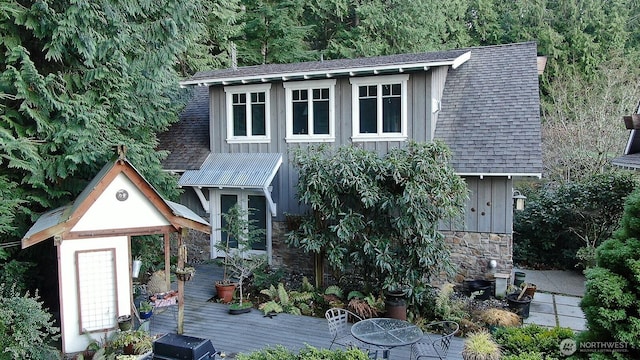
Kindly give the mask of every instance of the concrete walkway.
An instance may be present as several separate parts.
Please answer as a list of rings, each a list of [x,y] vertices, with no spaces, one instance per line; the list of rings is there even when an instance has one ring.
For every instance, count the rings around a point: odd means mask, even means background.
[[[579,305],[585,290],[585,277],[578,271],[514,269],[512,276],[512,280],[516,271],[525,273],[525,282],[535,284],[537,289],[530,306],[530,314],[528,318],[523,320],[525,324],[533,323],[539,325],[549,327],[553,327],[557,326],[570,328],[575,331],[581,331],[586,330],[586,321],[583,312]]]

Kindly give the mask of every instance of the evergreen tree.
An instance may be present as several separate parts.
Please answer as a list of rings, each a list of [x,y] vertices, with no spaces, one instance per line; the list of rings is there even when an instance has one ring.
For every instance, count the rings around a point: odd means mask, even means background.
[[[244,14],[242,18],[244,31],[241,38],[237,39],[238,47],[238,65],[250,65],[276,63],[285,63],[312,60],[319,60],[315,52],[311,51],[305,40],[310,29],[303,24],[304,1],[300,0],[243,0]]]
[[[0,94],[0,157],[0,192],[12,194],[8,199],[3,198],[3,211],[21,209],[14,217],[0,216],[0,229],[17,237],[6,240],[19,240],[38,213],[71,201],[105,163],[114,156],[114,145],[123,144],[129,147],[128,158],[166,196],[176,195],[175,179],[162,171],[160,161],[166,154],[156,151],[156,134],[177,120],[184,96],[177,84],[179,78],[175,68],[179,57],[196,41],[203,30],[200,2],[167,0],[146,2],[132,0],[91,2],[70,0],[21,1],[9,0],[0,4]]]
[[[608,240],[597,248],[597,266],[586,272],[587,279],[585,295],[581,303],[587,322],[588,330],[581,334],[579,341],[616,342],[624,345],[627,352],[619,352],[611,354],[591,354],[598,358],[637,359],[640,355],[640,241],[638,237],[640,233],[640,192],[636,191],[626,201],[624,211],[619,230]]]

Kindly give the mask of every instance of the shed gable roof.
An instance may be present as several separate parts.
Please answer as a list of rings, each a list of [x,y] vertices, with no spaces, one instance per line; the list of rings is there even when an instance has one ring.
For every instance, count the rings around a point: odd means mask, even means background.
[[[42,215],[22,238],[22,249],[50,238],[58,236],[75,237],[80,237],[88,234],[72,234],[72,230],[82,217],[117,176],[121,174],[130,180],[135,186],[162,215],[170,223],[171,231],[175,232],[183,228],[189,228],[207,233],[211,232],[210,225],[204,220],[187,208],[182,205],[165,200],[126,159],[119,159],[105,165],[79,195],[73,203],[48,212]],[[89,233],[97,235],[103,234],[108,235],[141,235],[161,233],[157,228],[145,228],[143,223],[140,229],[127,229],[97,230]]]

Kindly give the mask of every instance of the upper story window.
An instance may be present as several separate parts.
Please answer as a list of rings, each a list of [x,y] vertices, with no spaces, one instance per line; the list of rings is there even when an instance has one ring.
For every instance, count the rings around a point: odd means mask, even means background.
[[[245,142],[262,143],[270,142],[270,84],[261,84],[259,85],[233,86],[225,87],[226,99],[227,121],[227,142],[232,143],[241,143]]]
[[[335,141],[335,122],[334,118],[335,110],[335,80],[321,80],[317,81],[305,81],[285,83],[283,85],[286,91],[286,142],[308,142],[331,141]]]
[[[407,139],[407,87],[408,75],[395,75],[393,76],[385,76],[354,78],[349,79],[352,85],[352,125],[354,141],[395,141]]]

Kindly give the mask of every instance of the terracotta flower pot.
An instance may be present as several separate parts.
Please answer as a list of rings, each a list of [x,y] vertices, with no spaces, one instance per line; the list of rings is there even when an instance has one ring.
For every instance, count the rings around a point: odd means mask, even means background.
[[[228,303],[232,301],[234,292],[235,292],[236,284],[230,283],[232,284],[226,284],[216,283],[215,285],[218,299],[221,299],[223,303]]]

